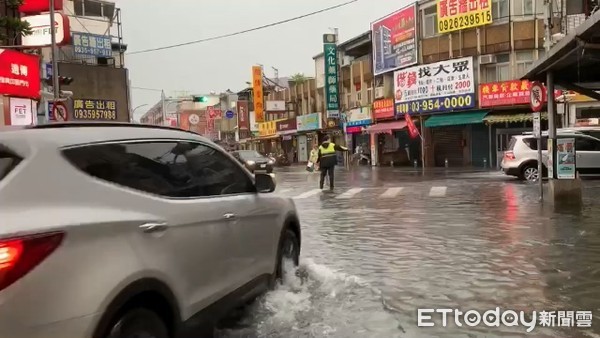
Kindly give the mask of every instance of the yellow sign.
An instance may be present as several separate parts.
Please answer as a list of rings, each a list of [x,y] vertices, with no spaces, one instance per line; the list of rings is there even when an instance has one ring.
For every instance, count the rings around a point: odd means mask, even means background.
[[[492,15],[491,6],[492,0],[437,0],[438,33],[446,33],[491,24],[492,22]]]
[[[73,117],[76,120],[117,120],[117,106],[116,101],[112,100],[84,99],[74,99],[73,104],[74,108]]]
[[[276,125],[276,121],[268,121],[266,122],[262,122],[258,123],[258,126],[259,136],[263,137],[276,135],[277,130]]]
[[[252,66],[252,76],[253,82],[252,82],[254,110],[255,112],[255,122],[261,122],[265,121],[264,106],[264,101],[263,84],[262,75],[263,75],[261,66]]]

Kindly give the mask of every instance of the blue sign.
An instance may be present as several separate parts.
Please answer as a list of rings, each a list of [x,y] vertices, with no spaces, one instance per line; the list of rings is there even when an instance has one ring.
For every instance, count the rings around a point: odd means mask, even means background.
[[[111,36],[98,35],[86,33],[78,32],[72,32],[72,39],[74,54],[80,56],[113,57],[112,46]]]
[[[442,97],[418,100],[400,103],[396,103],[395,108],[396,116],[401,116],[406,113],[413,115],[418,114],[429,113],[446,112],[457,111],[474,108],[475,106],[475,94],[469,93],[470,94],[465,94]]]
[[[55,121],[56,119],[54,115],[53,108],[53,102],[48,102],[48,120],[51,121]]]
[[[372,122],[372,120],[370,119],[366,119],[362,120],[352,121],[347,122],[347,127],[360,126],[366,125],[370,125]]]
[[[46,63],[45,66],[45,73],[46,71],[45,78],[49,80],[53,73],[53,70],[52,63]]]
[[[228,119],[232,119],[234,116],[234,112],[230,110],[227,110],[225,114],[225,117]]]
[[[297,121],[297,131],[304,131],[317,130],[321,128],[320,123],[321,117],[321,113],[311,113],[313,114],[301,115],[296,117]]]

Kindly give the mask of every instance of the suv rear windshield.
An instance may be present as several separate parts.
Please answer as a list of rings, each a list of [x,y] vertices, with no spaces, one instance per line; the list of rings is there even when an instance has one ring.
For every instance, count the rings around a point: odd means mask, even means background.
[[[22,160],[22,158],[11,152],[4,146],[0,145],[0,180],[4,179]]]
[[[523,141],[531,150],[538,150],[537,142],[537,138],[524,138]],[[541,143],[542,145],[542,150],[547,150],[548,137],[542,137]]]

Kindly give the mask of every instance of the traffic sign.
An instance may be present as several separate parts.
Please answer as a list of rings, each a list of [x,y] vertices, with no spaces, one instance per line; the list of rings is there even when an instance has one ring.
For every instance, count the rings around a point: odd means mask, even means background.
[[[535,112],[540,112],[546,102],[546,88],[542,83],[538,82],[532,82],[530,89],[530,103],[531,109]]]
[[[227,110],[225,114],[225,117],[228,119],[232,119],[234,116],[234,112],[230,110]]]
[[[533,115],[533,133],[536,138],[540,138],[541,136],[541,117],[539,112],[534,112]]]
[[[54,118],[57,122],[62,122],[67,121],[67,109],[64,103],[62,102],[53,102],[52,114]]]

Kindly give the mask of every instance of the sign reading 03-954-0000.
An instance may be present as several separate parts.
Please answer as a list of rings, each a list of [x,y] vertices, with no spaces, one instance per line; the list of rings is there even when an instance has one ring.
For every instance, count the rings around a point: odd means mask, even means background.
[[[473,62],[473,57],[464,57],[435,63],[415,66],[394,72],[395,111],[398,116],[406,113],[415,114],[449,111],[473,108],[475,104],[475,92]]]
[[[73,116],[74,120],[117,120],[117,106],[116,101],[112,100],[92,99],[74,99],[74,111]]]
[[[491,24],[492,22],[492,0],[437,0],[438,32],[445,33]]]

